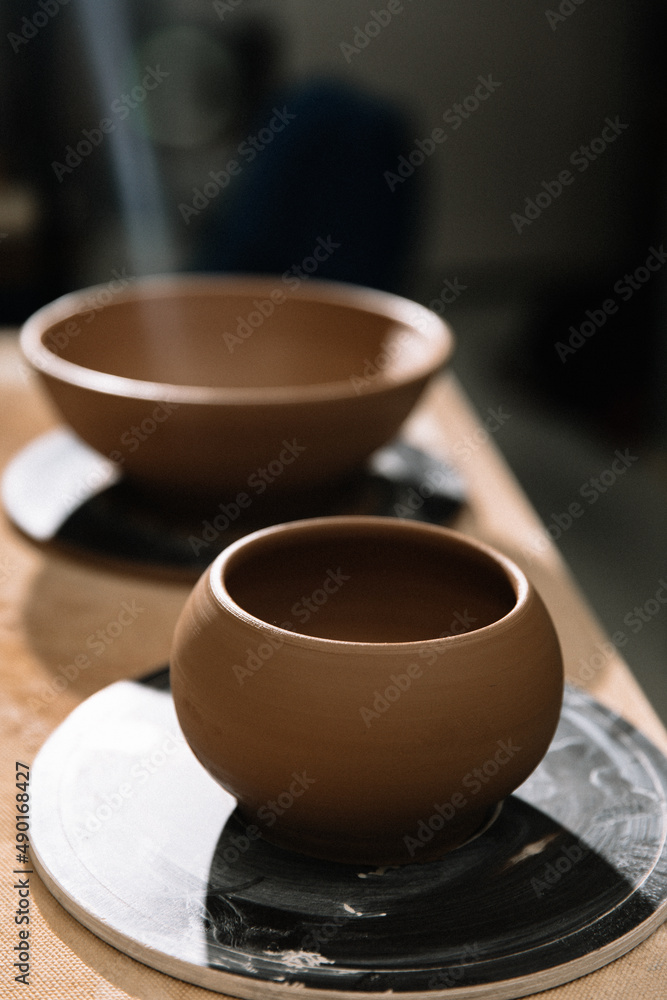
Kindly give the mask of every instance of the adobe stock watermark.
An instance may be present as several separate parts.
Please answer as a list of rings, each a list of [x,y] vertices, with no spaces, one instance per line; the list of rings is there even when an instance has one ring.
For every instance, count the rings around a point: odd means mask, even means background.
[[[327,569],[320,587],[316,588],[308,597],[303,595],[291,607],[290,614],[295,617],[300,625],[305,625],[341,588],[351,577],[339,567],[335,570]],[[264,642],[246,649],[245,664],[233,664],[232,669],[241,687],[246,679],[255,675],[273,655],[278,650],[284,646],[286,641],[268,633]],[[283,621],[279,627],[285,630],[298,632],[298,628],[290,621]]]
[[[588,659],[580,658],[577,679],[585,683],[591,681],[597,673],[605,667],[616,654],[619,649],[623,649],[633,636],[641,632],[644,627],[655,619],[667,606],[667,580],[663,577],[658,580],[656,590],[644,600],[641,605],[637,605],[625,614],[623,622],[631,634],[621,629],[616,630],[609,639],[602,642],[596,642],[594,651]]]
[[[220,539],[221,535],[241,516],[242,512],[250,507],[255,497],[263,494],[283,473],[288,466],[292,465],[307,448],[294,438],[290,441],[283,439],[282,449],[276,457],[269,462],[266,467],[259,467],[248,476],[247,485],[254,495],[241,490],[232,501],[218,504],[218,512],[213,517],[202,522],[202,530],[200,535],[190,535],[188,541],[195,555],[199,555],[201,550],[209,547]]]
[[[99,312],[113,300],[114,296],[124,289],[135,280],[135,276],[127,273],[126,265],[119,271],[116,267],[111,270],[112,278],[101,287],[87,294],[82,300],[81,313],[80,319],[71,319],[52,331],[45,337],[44,342],[54,353],[62,352],[67,347],[71,340],[79,336],[84,330],[84,325],[90,324]]]
[[[27,699],[30,711],[39,711],[44,706],[52,703],[58,694],[62,694],[81,674],[95,664],[95,659],[103,656],[111,645],[145,612],[145,608],[138,605],[136,599],[122,601],[114,618],[103,627],[96,630],[88,635],[85,641],[85,647],[90,652],[78,652],[68,664],[60,665],[56,674],[52,680],[41,685],[38,697],[31,696]]]
[[[402,497],[400,502],[393,504],[393,511],[395,516],[401,518],[410,518],[423,507],[427,500],[434,496],[437,490],[446,485],[448,477],[441,469],[431,469],[425,475],[424,479],[416,488],[411,486]]]
[[[307,770],[292,773],[293,780],[287,789],[279,794],[275,800],[269,800],[257,810],[257,818],[269,828],[275,824],[276,820],[292,807],[296,798],[300,798],[317,780],[308,776]]]
[[[567,21],[586,0],[561,0],[557,10],[548,9],[544,12],[548,23],[552,31],[555,31],[560,23]]]
[[[440,147],[448,140],[449,133],[441,127],[436,127],[424,139],[415,139],[414,147],[407,155],[401,154],[398,158],[396,169],[384,171],[383,177],[392,193],[399,184],[405,183],[424,162]],[[462,125],[469,118],[501,87],[502,83],[493,79],[490,72],[486,77],[478,76],[478,84],[462,101],[454,104],[442,114],[442,119],[452,132],[457,131]]]
[[[290,290],[295,290],[318,270],[320,264],[329,259],[336,249],[341,248],[341,243],[334,241],[330,233],[326,238],[317,237],[316,241],[311,254],[306,256],[298,265],[294,264],[282,274],[282,280]]]
[[[323,923],[309,925],[309,931],[300,943],[300,949],[313,954],[320,954],[325,946],[333,940],[343,926],[349,925],[351,919],[358,917],[386,916],[386,912],[379,914],[360,912],[348,903],[342,903],[343,913],[334,914],[331,918]],[[378,869],[373,874],[377,874],[387,869]],[[358,877],[366,877],[364,873],[358,873]]]
[[[453,304],[464,292],[468,290],[468,286],[462,284],[456,276],[453,280],[445,279],[438,297],[432,300],[428,303],[428,307],[440,315],[443,315],[446,311],[446,306]]]
[[[383,373],[391,373],[393,363],[400,357],[404,350],[411,351],[413,343],[413,335],[406,331],[402,331],[387,342],[374,358],[366,358],[360,373],[356,373],[350,376],[350,380],[357,396],[361,394]],[[440,297],[431,301],[428,305],[430,309],[440,314],[444,313],[447,304],[452,304],[468,288],[456,278],[452,280],[446,278],[440,292]],[[422,322],[415,321],[413,325],[422,332]],[[400,378],[400,372],[397,368],[396,377]],[[414,313],[415,320],[418,315]]]
[[[417,652],[418,659],[410,663],[403,672],[392,673],[387,679],[389,683],[384,690],[375,689],[371,707],[361,706],[359,711],[366,728],[370,728],[374,721],[383,717],[390,709],[412,686],[415,681],[423,676],[423,665],[417,660],[424,660],[427,666],[433,666],[437,661],[438,655],[445,650],[436,651],[431,645],[422,645]],[[462,613],[455,611],[448,628],[439,634],[439,638],[463,634],[473,630],[478,619],[466,610]]]
[[[460,784],[470,795],[466,796],[462,790],[455,791],[448,800],[442,803],[434,803],[434,812],[427,818],[419,821],[414,836],[406,834],[403,839],[410,857],[414,857],[422,848],[432,840],[436,833],[442,830],[447,822],[451,821],[461,809],[466,807],[470,799],[479,793],[522,748],[513,744],[512,739],[496,741],[497,749],[493,756],[488,759],[479,767],[475,767],[462,778]]]
[[[223,339],[231,355],[238,346],[246,342],[264,323],[275,312],[276,308],[284,304],[289,299],[286,293],[281,287],[275,286],[266,298],[252,300],[254,308],[245,316],[237,315],[235,332],[223,331]],[[304,257],[300,263],[294,264],[282,274],[281,279],[284,286],[293,291],[316,272],[322,263],[328,260],[341,245],[329,235],[325,238],[317,237],[311,254]]]
[[[191,204],[179,202],[178,209],[184,222],[189,225],[192,218],[199,216],[222,191],[228,187],[233,177],[238,177],[246,164],[250,163],[296,118],[296,114],[288,111],[287,106],[283,105],[282,110],[274,106],[268,123],[255,133],[248,135],[237,147],[236,156],[229,159],[223,168],[209,171],[209,179],[200,187],[193,187],[193,196]]]
[[[585,318],[578,327],[570,325],[569,330],[570,336],[566,342],[558,341],[553,345],[560,360],[564,363],[590,340],[606,323],[609,317],[616,314],[619,309],[619,304],[612,296],[602,302],[599,308],[585,311]],[[623,303],[628,301],[651,280],[654,274],[663,268],[667,259],[667,254],[663,244],[658,248],[651,246],[645,260],[631,274],[627,272],[613,284],[613,291]]]
[[[374,358],[365,358],[361,374],[354,374],[350,376],[350,381],[357,395],[363,393],[380,376],[384,373],[391,373],[391,366],[401,355],[406,349],[410,349],[414,337],[406,331],[401,331],[397,336],[389,341],[378,353]],[[398,370],[395,377],[399,377],[400,373]]]
[[[502,404],[496,407],[488,407],[486,416],[481,420],[481,426],[477,427],[473,434],[467,435],[456,441],[452,448],[453,452],[461,462],[468,462],[477,450],[488,442],[506,423],[511,417],[510,413],[506,412]]]
[[[350,64],[354,55],[360,54],[369,45],[373,38],[377,37],[393,20],[396,16],[402,14],[405,9],[402,0],[389,0],[385,7],[378,10],[369,10],[369,21],[362,27],[355,25],[351,43],[342,40],[339,47],[345,61]],[[411,4],[412,0],[408,0]]]
[[[126,801],[134,796],[138,788],[144,785],[172,757],[187,745],[184,736],[180,733],[168,733],[152,751],[133,763],[129,770],[128,780],[120,783],[111,793],[98,795],[100,800],[71,830],[80,843],[93,837],[112,816],[122,809]]]
[[[62,183],[64,176],[73,172],[95,149],[101,145],[107,135],[115,131],[119,122],[128,118],[132,111],[146,100],[150,92],[156,89],[170,74],[158,65],[154,67],[146,66],[141,83],[134,86],[129,93],[124,93],[112,101],[109,108],[111,117],[103,117],[94,128],[82,130],[82,137],[75,146],[68,144],[65,149],[64,162],[52,161],[51,167],[58,181]]]
[[[269,828],[273,826],[279,817],[289,810],[294,804],[312,785],[316,783],[316,779],[308,775],[307,769],[292,772],[290,784],[281,792],[277,795],[275,800],[269,800],[257,810],[256,815],[259,822]],[[221,852],[222,859],[229,865],[235,864],[251,847],[252,843],[260,839],[262,835],[261,828],[256,824],[247,824],[244,829],[244,834],[229,834],[229,845],[224,847]]]
[[[312,926],[300,943],[301,950],[319,954],[324,946],[333,940],[343,926],[349,922],[350,914],[345,915],[343,914],[335,914],[330,920],[316,926]]]
[[[574,523],[584,515],[586,509],[578,500],[574,500],[567,505],[565,510],[558,513],[552,513],[543,530],[535,533],[529,545],[522,546],[522,552],[529,562],[546,551],[550,543],[559,540],[563,534],[571,528]],[[617,449],[609,466],[587,480],[579,486],[578,494],[589,506],[593,505],[614,486],[639,459],[627,449],[623,451]]]
[[[12,50],[16,53],[31,40],[56,17],[62,7],[67,5],[71,0],[38,0],[37,7],[30,16],[23,16],[20,23],[20,28],[18,32],[8,32],[7,37]]]
[[[182,404],[165,401],[155,405],[150,412],[137,425],[133,425],[121,435],[120,444],[130,453],[136,452],[144,442],[150,438],[169,418]],[[107,455],[111,461],[119,465],[126,461],[122,451],[114,450]]]
[[[645,600],[641,606],[637,605],[624,616],[623,623],[635,634],[641,631],[644,625],[652,621],[664,608],[667,604],[667,582],[663,576],[658,582],[658,586],[655,592]]]
[[[537,898],[541,898],[560,881],[562,877],[572,871],[573,867],[591,854],[590,850],[581,844],[574,843],[570,845],[565,845],[557,858],[552,862],[547,862],[544,866],[541,877],[533,876],[530,881],[532,889]]]
[[[513,212],[510,216],[510,221],[518,234],[531,225],[562,195],[565,189],[573,184],[576,178],[570,169],[564,168],[558,173],[556,180],[546,180],[541,182],[541,189],[532,197],[526,196],[524,200],[523,212]],[[621,122],[618,114],[614,118],[607,117],[599,135],[590,140],[588,144],[580,146],[570,154],[568,161],[571,166],[576,168],[579,173],[584,173],[630,125]]]
[[[212,6],[221,21],[224,21],[226,15],[232,13],[246,1],[244,0],[213,0]]]
[[[20,358],[16,358],[11,367],[12,374],[15,376],[15,381],[20,383],[25,386],[31,385],[34,375],[33,368],[27,364],[27,362]]]
[[[427,986],[428,990],[444,989],[454,987],[464,979],[467,968],[480,958],[481,951],[480,946],[476,941],[470,944],[466,943],[461,950],[460,959],[460,963],[441,970],[429,979]]]
[[[118,444],[126,451],[116,448],[111,450],[106,457],[116,466],[122,466],[126,460],[127,453],[133,453],[160,428],[181,405],[166,400],[155,405],[150,412],[137,425],[133,425],[122,434]],[[81,476],[74,487],[68,492],[61,491],[60,499],[72,510],[96,492],[111,485],[114,480],[108,469],[99,464]]]

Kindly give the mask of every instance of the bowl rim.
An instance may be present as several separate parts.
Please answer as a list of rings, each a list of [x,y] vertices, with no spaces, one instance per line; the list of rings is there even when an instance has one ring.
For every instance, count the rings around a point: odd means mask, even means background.
[[[334,515],[303,519],[267,526],[242,537],[229,545],[213,560],[203,575],[210,593],[217,604],[244,624],[266,635],[272,635],[284,642],[310,648],[347,649],[362,649],[366,653],[381,655],[394,652],[407,651],[469,643],[473,637],[485,637],[494,631],[505,630],[514,620],[523,616],[535,591],[527,576],[515,562],[496,549],[461,531],[430,523],[379,515]],[[515,602],[505,615],[488,624],[467,632],[400,642],[377,642],[336,639],[305,634],[292,629],[286,629],[257,617],[236,603],[229,593],[223,581],[223,570],[239,551],[270,535],[287,532],[299,532],[306,528],[333,530],[342,526],[350,527],[354,531],[370,528],[386,531],[389,536],[397,532],[436,536],[449,539],[450,543],[469,548],[484,556],[502,570],[515,595]]]
[[[20,347],[27,362],[42,375],[89,390],[115,396],[179,404],[236,405],[240,406],[306,403],[375,395],[425,381],[448,363],[453,352],[455,341],[452,329],[437,313],[425,306],[395,293],[327,279],[307,279],[295,290],[285,292],[288,299],[321,302],[385,316],[427,340],[427,358],[410,365],[407,370],[392,377],[386,369],[380,369],[370,382],[361,372],[351,372],[347,379],[301,385],[263,386],[239,388],[219,386],[210,387],[142,380],[92,369],[60,357],[45,342],[52,327],[90,311],[90,302],[108,287],[108,282],[69,292],[38,309],[22,325],[19,337]],[[224,274],[177,273],[137,277],[125,288],[113,294],[113,304],[165,296],[165,288],[171,297],[206,295],[215,290],[259,295],[280,286],[280,275],[229,272]],[[364,381],[363,385],[354,382],[355,376]]]

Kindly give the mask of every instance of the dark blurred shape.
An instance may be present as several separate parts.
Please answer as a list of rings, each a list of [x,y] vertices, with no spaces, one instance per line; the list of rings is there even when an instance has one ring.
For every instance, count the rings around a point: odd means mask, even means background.
[[[200,14],[173,16],[159,2],[133,10],[132,38],[138,42],[139,62],[151,65],[158,63],[169,68],[169,86],[157,90],[145,107],[146,132],[153,141],[166,149],[213,148],[216,141],[244,129],[262,104],[268,90],[274,86],[281,49],[281,39],[271,22],[252,17],[222,25],[218,18],[205,18]]]
[[[362,85],[307,78],[297,84],[287,64],[287,44],[274,11],[263,9],[221,19],[211,4],[148,0],[140,5],[121,0],[112,8],[97,0],[71,0],[38,30],[14,3],[0,10],[0,26],[15,32],[28,25],[0,68],[0,88],[4,93],[0,122],[0,245],[0,318],[0,324],[19,324],[37,307],[72,289],[108,281],[116,268],[132,276],[169,270],[240,271],[278,273],[299,266],[317,250],[315,276],[406,292],[406,271],[418,225],[417,200],[422,178],[412,178],[392,192],[383,177],[409,145],[412,126],[387,98],[369,93]],[[195,191],[212,185],[211,176],[234,156],[242,169],[190,223],[178,207],[192,203]],[[15,208],[28,198],[32,213],[29,233],[23,222],[25,251],[3,234],[3,198]],[[246,139],[263,131],[282,108],[288,121],[265,148],[247,148]],[[143,92],[140,85],[151,66],[158,84]],[[128,97],[137,86],[144,95],[137,103]]]
[[[667,77],[662,49],[667,13],[655,0],[620,0],[539,8],[498,0],[481,20],[465,0],[404,6],[383,31],[346,59],[340,49],[370,17],[368,4],[276,4],[268,0],[115,0],[72,0],[31,6],[10,0],[0,6],[5,52],[0,71],[0,323],[20,323],[34,308],[73,288],[110,281],[115,270],[133,276],[158,270],[296,271],[323,241],[333,249],[310,274],[395,290],[429,303],[456,274],[466,288],[462,309],[517,307],[522,335],[518,353],[509,346],[507,363],[528,394],[616,440],[664,433],[666,267],[625,301],[614,284],[643,265],[651,247],[664,241],[667,161]],[[448,142],[392,191],[384,177],[443,121]],[[571,167],[575,181],[519,233],[510,217],[545,189],[563,167]],[[607,117],[624,122],[623,135],[585,170],[572,167],[572,154],[599,134]],[[612,297],[620,309],[564,361],[554,349]],[[501,89],[453,128],[451,112],[484,74],[490,74]],[[169,75],[132,112],[114,116],[113,107],[156,65]],[[69,174],[53,170],[108,116],[115,127]],[[253,160],[238,150],[284,108],[295,116]],[[242,168],[223,188],[210,179],[234,157]],[[191,216],[183,215],[203,188],[213,192]]]
[[[316,259],[314,276],[361,284],[391,291],[404,291],[411,240],[416,234],[418,207],[416,182],[397,184],[392,192],[382,175],[395,165],[410,143],[407,123],[390,103],[333,80],[310,80],[274,97],[247,129],[250,136],[260,136],[270,121],[278,121],[279,128],[260,152],[242,141],[238,148],[246,158],[236,191],[206,225],[194,267],[205,271],[287,272],[298,278],[303,260]]]
[[[664,347],[666,326],[664,248],[666,215],[667,123],[667,77],[664,51],[667,11],[664,5],[642,0],[626,6],[629,29],[622,40],[625,59],[618,69],[626,83],[621,118],[632,140],[614,150],[614,170],[606,187],[592,171],[576,183],[588,186],[591,198],[598,203],[598,258],[586,272],[567,281],[547,279],[536,286],[534,314],[526,332],[529,387],[570,416],[575,415],[611,441],[637,442],[651,436],[664,421]],[[610,217],[618,234],[616,248],[607,246],[603,230]],[[606,15],[591,8],[590,13],[598,25]],[[581,235],[572,231],[573,244]],[[596,77],[603,67],[592,67]]]

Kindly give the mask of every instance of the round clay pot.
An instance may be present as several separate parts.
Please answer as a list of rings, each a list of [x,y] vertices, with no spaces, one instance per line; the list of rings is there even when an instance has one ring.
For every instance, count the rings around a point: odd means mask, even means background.
[[[124,288],[97,287],[71,293],[42,308],[25,323],[21,333],[21,348],[65,420],[89,445],[121,465],[124,473],[145,489],[236,499],[241,507],[267,486],[278,492],[313,486],[344,476],[395,435],[431,377],[448,361],[453,349],[453,334],[438,315],[418,304],[389,293],[332,282],[308,280],[294,288],[279,277],[174,275],[135,280]]]
[[[427,861],[457,846],[483,828],[497,805],[526,779],[545,754],[557,725],[564,685],[558,639],[544,604],[522,571],[505,556],[459,533],[437,526],[382,517],[343,516],[296,521],[255,532],[227,547],[200,578],[176,624],[171,663],[172,690],[179,721],[194,754],[215,779],[238,799],[240,812],[254,835],[306,854],[337,861],[383,865]]]

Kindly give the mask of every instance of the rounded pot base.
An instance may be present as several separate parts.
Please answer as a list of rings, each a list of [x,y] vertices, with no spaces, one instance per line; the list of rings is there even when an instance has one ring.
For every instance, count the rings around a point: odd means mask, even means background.
[[[436,811],[431,818],[431,826],[421,821],[409,835],[403,832],[392,836],[359,838],[349,837],[344,841],[337,837],[311,836],[275,826],[261,831],[262,839],[279,848],[324,861],[344,864],[384,866],[395,866],[436,861],[473,840],[487,830],[500,814],[502,803],[474,813],[467,813],[459,823],[455,824],[451,821],[438,822],[439,815]],[[250,825],[256,822],[256,815],[246,812],[240,804],[237,811],[245,824]]]

